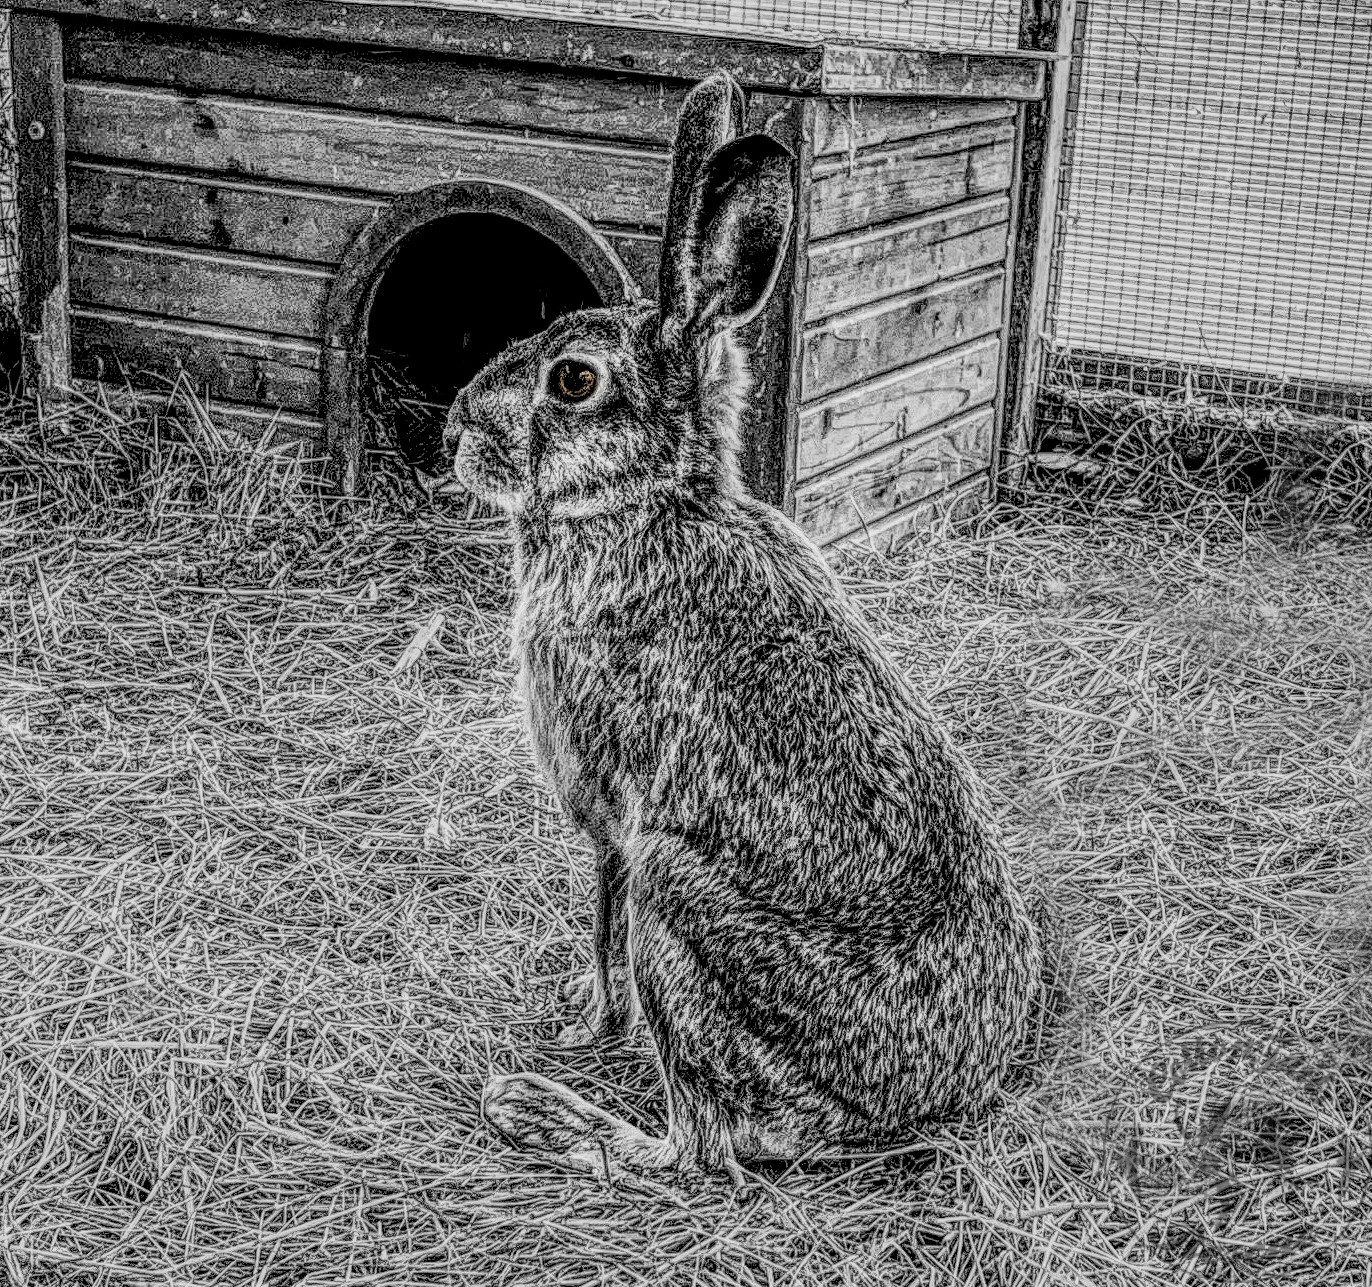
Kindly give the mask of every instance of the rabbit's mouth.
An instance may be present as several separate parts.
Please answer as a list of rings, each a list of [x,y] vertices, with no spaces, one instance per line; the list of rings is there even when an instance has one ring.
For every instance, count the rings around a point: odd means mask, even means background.
[[[525,482],[515,462],[506,436],[472,417],[466,398],[460,394],[449,413],[443,436],[443,453],[452,459],[452,471],[443,478],[447,487],[462,487],[480,499],[511,513],[521,510]]]

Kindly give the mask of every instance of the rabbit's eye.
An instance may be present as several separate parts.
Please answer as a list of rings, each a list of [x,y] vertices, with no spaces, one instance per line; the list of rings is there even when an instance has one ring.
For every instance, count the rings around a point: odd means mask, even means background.
[[[575,360],[562,360],[553,367],[550,380],[550,391],[559,398],[568,402],[582,402],[596,392],[600,378],[594,368]]]

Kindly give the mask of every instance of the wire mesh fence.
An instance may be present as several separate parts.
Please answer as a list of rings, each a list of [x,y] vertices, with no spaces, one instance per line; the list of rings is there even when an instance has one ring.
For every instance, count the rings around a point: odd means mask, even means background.
[[[518,7],[532,11],[661,22],[696,27],[770,33],[830,35],[935,48],[1010,50],[1017,46],[1020,0],[518,0]]]
[[[1055,240],[1042,417],[1061,414],[1064,391],[1109,389],[1140,396],[1193,396],[1235,406],[1267,406],[1372,421],[1372,49],[1372,5],[1363,0],[1219,0],[1182,6],[1150,0],[1089,0],[1080,26]]]

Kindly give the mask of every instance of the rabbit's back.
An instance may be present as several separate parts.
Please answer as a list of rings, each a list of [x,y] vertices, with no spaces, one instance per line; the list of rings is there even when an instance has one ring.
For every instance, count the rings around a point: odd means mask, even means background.
[[[1037,963],[1034,937],[999,840],[960,755],[797,529],[762,505],[731,498],[718,513],[665,508],[646,521],[565,535],[557,548],[526,548],[522,571],[525,594],[516,636],[534,741],[544,765],[574,813],[640,842],[639,878],[690,939],[700,941],[721,981],[732,978],[740,1032],[768,1032],[767,1051],[790,1050],[802,1081],[816,1076],[857,1107],[853,1135],[870,1135],[914,1118],[976,1106],[979,1085],[993,1083],[1021,1029]],[[653,868],[661,835],[688,841],[695,869],[684,885],[680,856]]]

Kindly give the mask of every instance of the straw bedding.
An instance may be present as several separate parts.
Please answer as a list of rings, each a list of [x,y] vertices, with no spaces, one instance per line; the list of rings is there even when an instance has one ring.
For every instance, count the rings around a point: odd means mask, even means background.
[[[894,1154],[766,1170],[753,1188],[587,1180],[512,1154],[485,1134],[475,1106],[487,1071],[529,1067],[561,1078],[651,1127],[661,1119],[653,1068],[643,1049],[562,1051],[552,1044],[562,986],[589,956],[588,855],[534,775],[512,699],[506,651],[507,547],[490,521],[413,502],[403,490],[332,516],[293,460],[237,444],[186,403],[172,416],[12,407],[0,428],[0,796],[6,828],[0,865],[0,1278],[25,1283],[1367,1284],[1372,1281],[1372,887],[1368,817],[1372,731],[1372,543],[1350,525],[1291,525],[1202,496],[1182,516],[1077,506],[1060,493],[969,528],[937,530],[893,557],[857,556],[846,565],[856,595],[976,760],[1055,928],[1056,998],[1000,1110],[984,1121],[936,1127]]]

